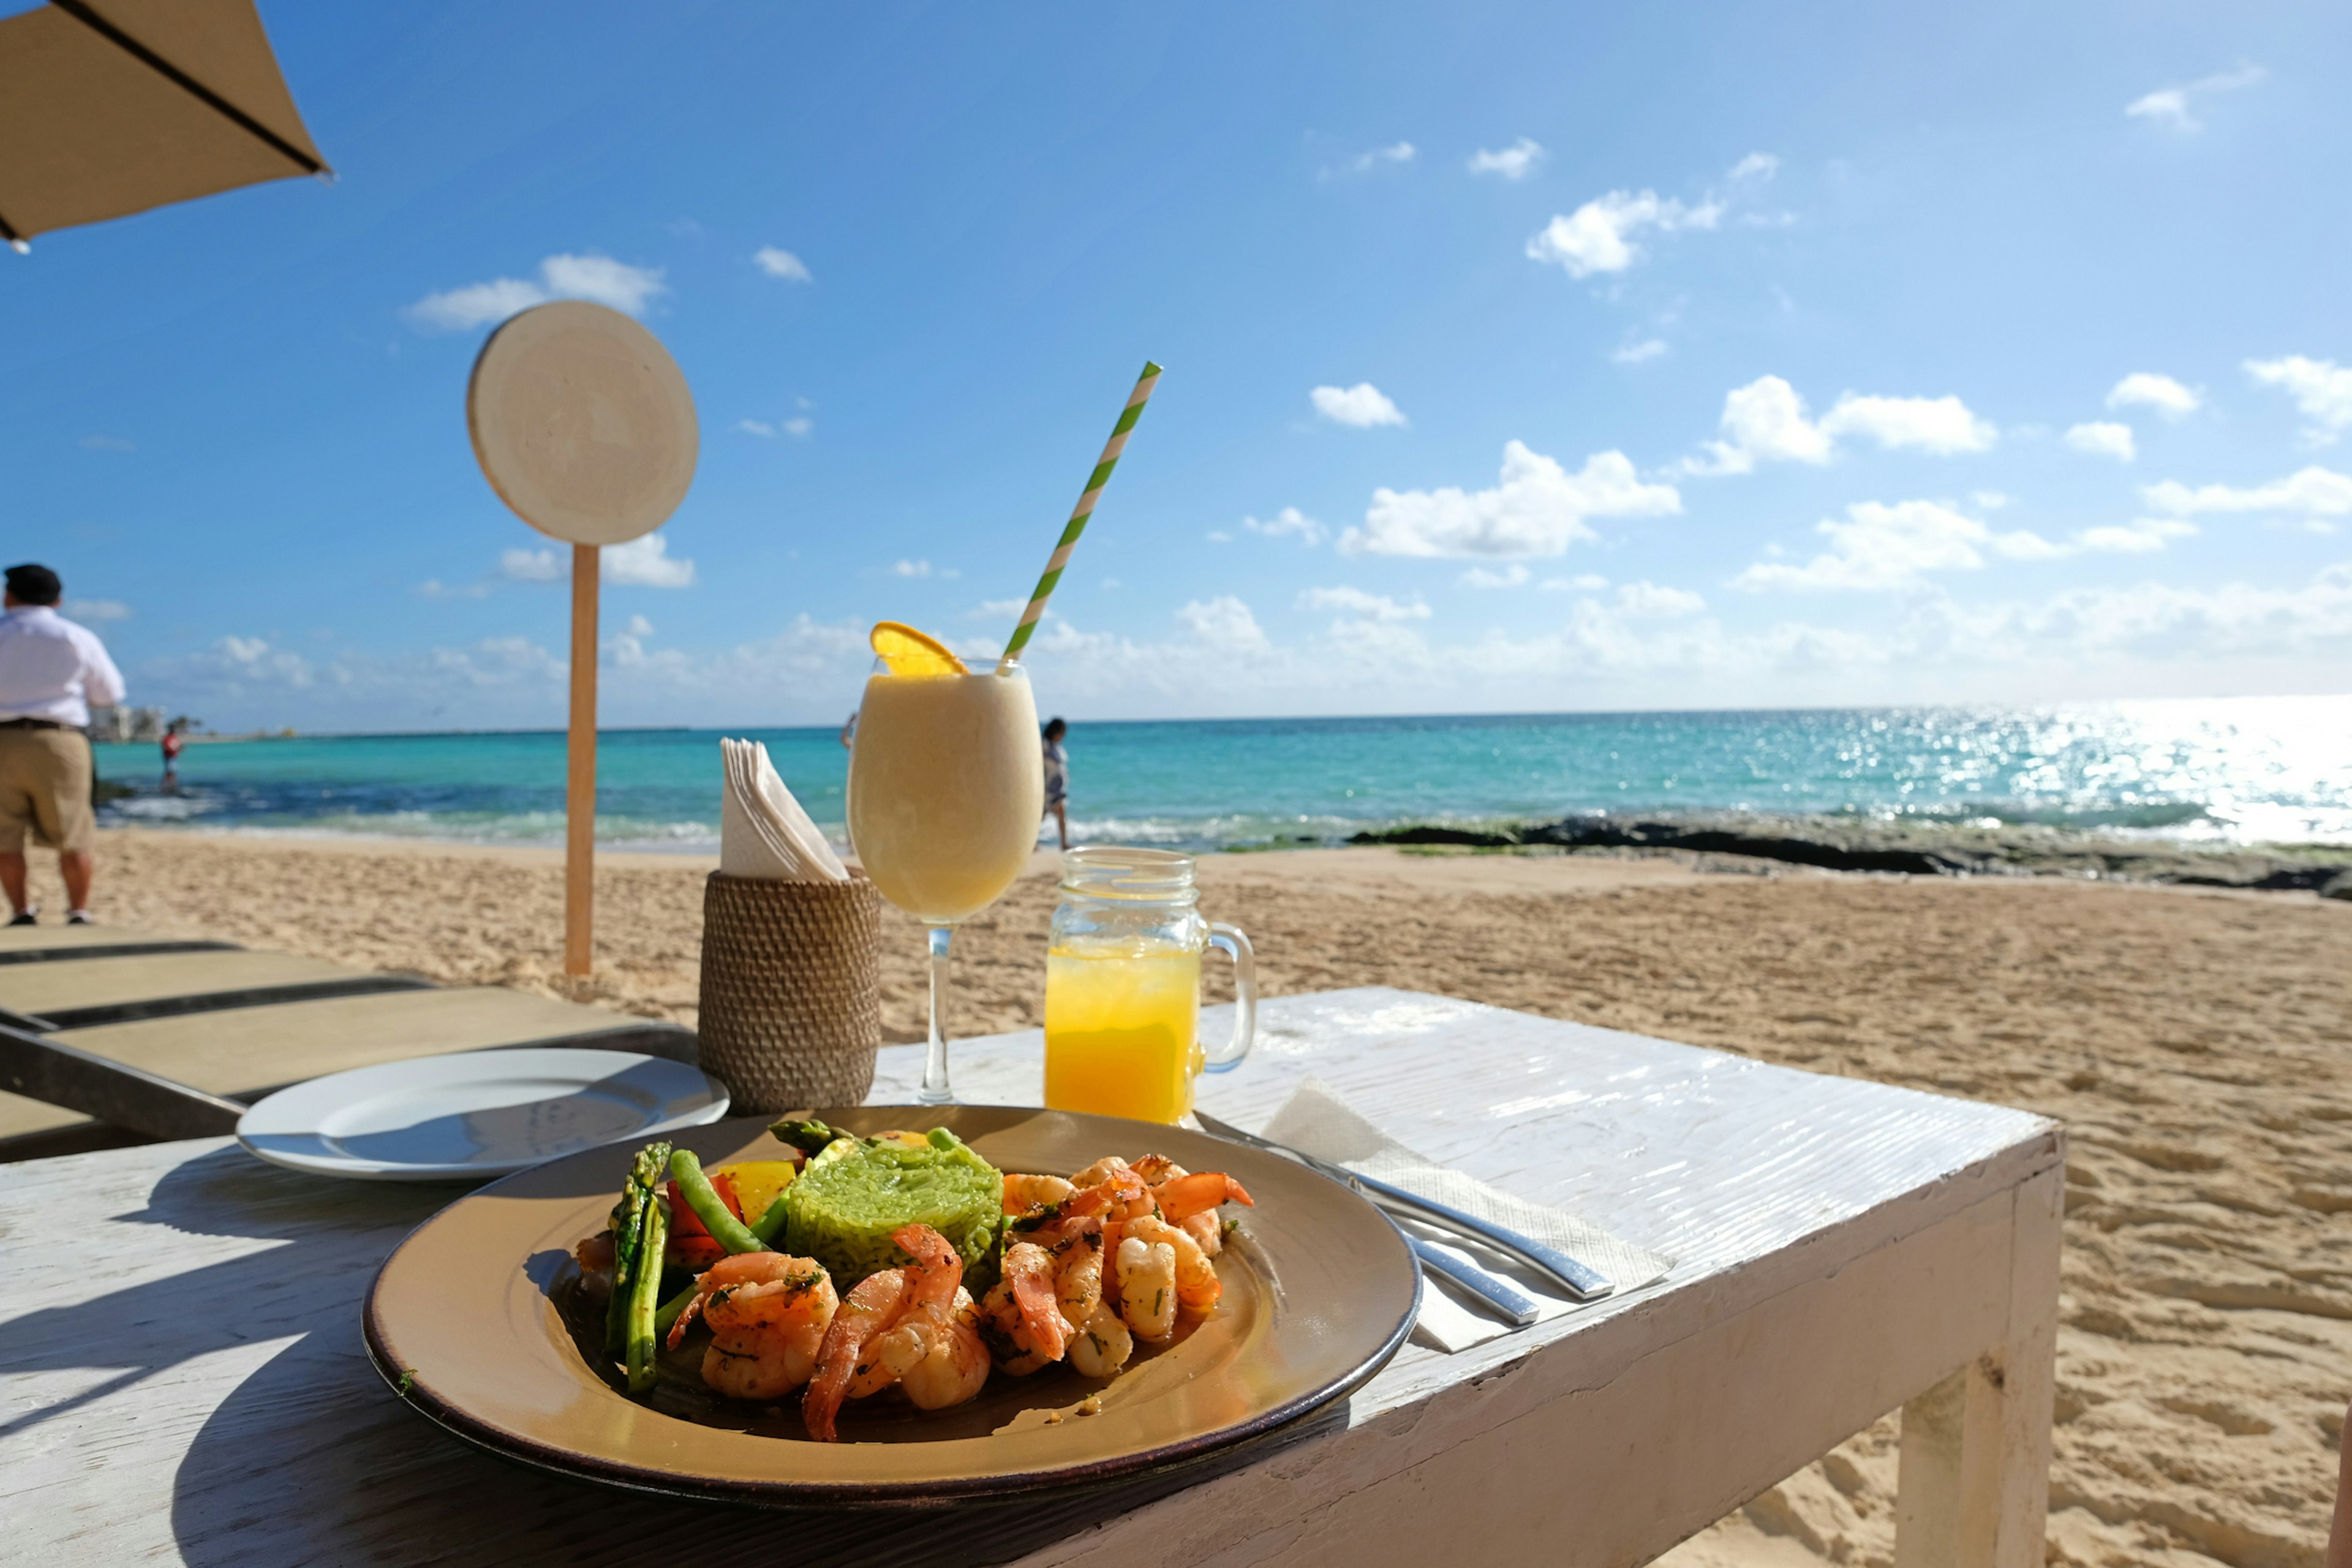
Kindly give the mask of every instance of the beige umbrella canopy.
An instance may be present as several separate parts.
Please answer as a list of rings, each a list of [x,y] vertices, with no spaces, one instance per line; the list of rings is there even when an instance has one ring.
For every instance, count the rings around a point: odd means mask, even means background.
[[[297,110],[251,0],[54,0],[41,8],[0,21],[0,237],[20,250],[37,235],[273,179],[329,173]]]

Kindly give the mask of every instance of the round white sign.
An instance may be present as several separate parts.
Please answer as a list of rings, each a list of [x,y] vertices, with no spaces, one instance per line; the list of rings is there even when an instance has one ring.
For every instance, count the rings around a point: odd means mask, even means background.
[[[583,301],[559,301],[529,309],[502,324],[485,344],[473,368],[467,396],[468,426],[478,463],[495,491],[528,524],[557,539],[576,544],[615,545],[648,534],[669,518],[688,490],[698,455],[698,426],[686,381],[671,356],[646,328],[617,310]]]

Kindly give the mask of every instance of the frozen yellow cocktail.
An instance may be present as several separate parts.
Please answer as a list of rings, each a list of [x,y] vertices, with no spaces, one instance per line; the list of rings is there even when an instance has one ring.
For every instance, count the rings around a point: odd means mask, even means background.
[[[928,923],[954,923],[993,902],[1021,872],[1036,843],[1044,805],[1043,762],[1034,700],[1027,678],[1014,666],[1007,673],[876,674],[866,683],[848,776],[847,816],[851,839],[866,873],[890,902]]]
[[[950,941],[954,924],[996,900],[1018,876],[1035,844],[1044,807],[1043,758],[1034,701],[1025,672],[1007,662],[976,674],[937,640],[899,623],[883,622],[871,634],[882,667],[868,679],[855,731],[845,806],[851,838],[866,874],[886,899],[929,926],[930,1029],[921,1100],[928,1105],[949,1102],[945,1016]]]

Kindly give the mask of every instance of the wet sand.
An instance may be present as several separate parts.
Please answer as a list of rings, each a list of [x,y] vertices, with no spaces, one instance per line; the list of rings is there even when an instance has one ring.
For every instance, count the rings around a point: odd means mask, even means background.
[[[2324,1545],[2352,1359],[2352,905],[2296,894],[2203,892],[2041,879],[1966,880],[1815,874],[1684,854],[1474,856],[1367,848],[1215,857],[1203,863],[1204,909],[1251,931],[1269,994],[1382,983],[1647,1033],[1802,1067],[2025,1107],[2065,1121],[2072,1142],[2050,1542],[2053,1563],[2318,1567]],[[615,856],[599,868],[599,976],[582,985],[560,976],[561,870],[554,853],[122,831],[101,835],[99,911],[105,920],[419,973],[442,983],[498,983],[692,1023],[705,859]],[[1892,1561],[1895,1426],[1884,1421],[1674,1553],[1678,1568]],[[1042,856],[1011,895],[958,938],[961,1034],[1036,1024],[1053,862]],[[893,914],[886,956],[886,1026],[894,1039],[920,1038],[923,993],[917,928]],[[41,865],[42,902],[58,908],[53,871]]]

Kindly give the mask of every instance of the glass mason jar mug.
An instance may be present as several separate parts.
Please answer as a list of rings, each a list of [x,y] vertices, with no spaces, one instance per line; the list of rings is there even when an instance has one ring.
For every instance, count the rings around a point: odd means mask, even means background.
[[[1205,921],[1198,911],[1193,861],[1189,856],[1151,849],[1088,847],[1068,851],[1049,942],[1045,1007],[1045,1104],[1053,1108],[1174,1124],[1192,1111],[1195,1075],[1238,1066],[1254,1040],[1255,993],[1253,952],[1247,937],[1234,926]],[[1202,952],[1211,946],[1227,954],[1234,963],[1237,1008],[1233,1037],[1213,1056],[1197,1040]]]

